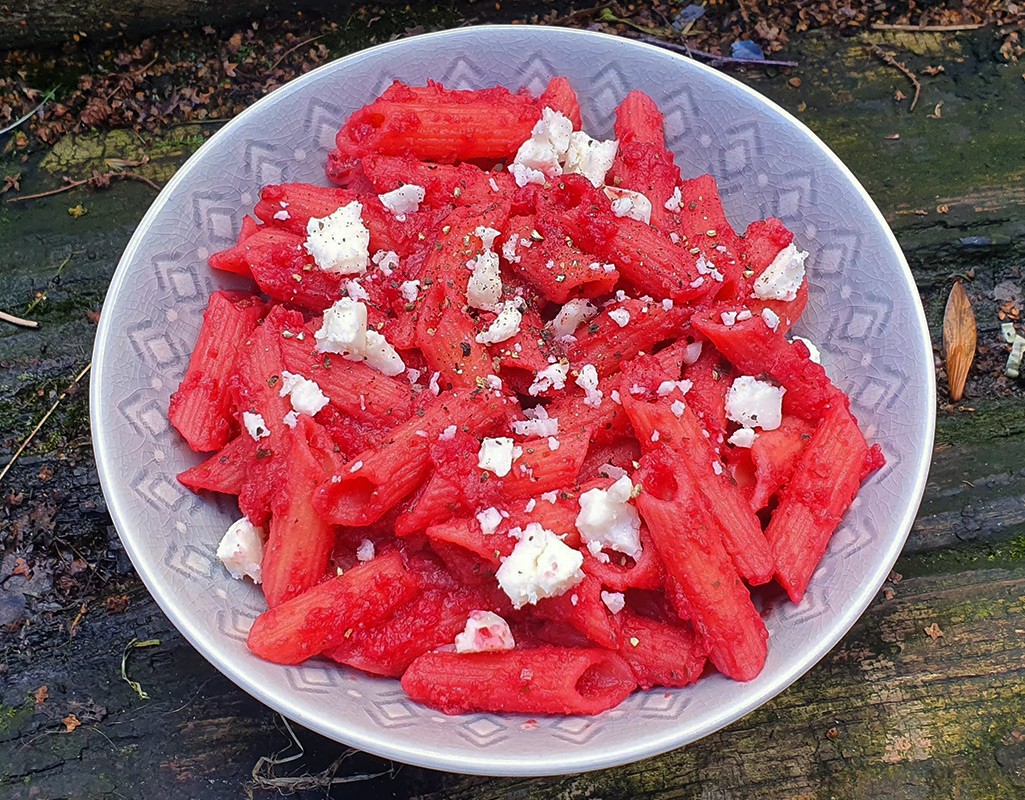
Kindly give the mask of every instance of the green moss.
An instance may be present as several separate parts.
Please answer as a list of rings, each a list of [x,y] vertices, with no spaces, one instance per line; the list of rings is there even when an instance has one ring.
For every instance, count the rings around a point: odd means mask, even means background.
[[[896,571],[907,577],[956,573],[974,569],[1007,568],[1025,565],[1025,534],[1021,534],[1012,539],[1001,542],[990,542],[954,548],[946,548],[901,556],[895,567]]]

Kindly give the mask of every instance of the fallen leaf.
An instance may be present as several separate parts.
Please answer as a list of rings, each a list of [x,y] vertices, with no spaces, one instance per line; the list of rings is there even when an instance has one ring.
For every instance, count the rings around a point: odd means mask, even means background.
[[[902,91],[898,89],[895,93],[894,97],[896,102],[900,102],[906,99],[906,95]]]
[[[945,214],[949,212],[949,205],[945,204],[941,204],[937,206],[936,212],[941,214]]]
[[[901,138],[899,133],[893,133],[891,134],[886,134],[883,138],[887,140],[898,140]]]
[[[832,741],[835,741],[840,738],[841,734],[839,729],[834,726],[829,729],[826,733],[827,738]]]
[[[928,66],[924,67],[922,71],[927,75],[932,76],[945,72],[945,68],[941,65],[935,66]]]
[[[788,83],[791,87],[796,88],[800,88],[802,82],[799,77],[793,77],[789,79]]]
[[[28,567],[25,559],[20,557],[15,559],[15,565],[11,575],[14,576],[23,576],[27,579],[31,579],[31,571]]]
[[[934,643],[939,638],[943,637],[944,635],[943,631],[939,628],[938,624],[934,622],[928,627],[923,629],[926,635],[928,635]]]
[[[940,101],[935,105],[933,113],[928,115],[927,114],[928,118],[935,119],[940,119],[942,116],[942,111],[943,101]]]
[[[81,204],[68,208],[68,214],[74,218],[79,218],[87,214],[88,210]]]
[[[893,600],[895,596],[895,592],[891,589],[887,588],[883,590],[883,594],[885,600]]]
[[[802,113],[807,110],[807,106],[808,107],[806,103],[802,101],[797,107],[797,110]]]
[[[950,396],[953,402],[959,402],[962,398],[968,373],[975,357],[977,341],[977,328],[975,316],[961,281],[955,281],[946,304],[943,327],[943,343],[946,360],[947,377]]]
[[[112,614],[119,614],[124,612],[127,608],[129,603],[129,599],[127,595],[117,595],[106,598],[105,603],[106,610]]]
[[[82,724],[74,713],[70,713],[60,721],[65,725],[65,733],[71,733]]]
[[[45,685],[41,686],[34,692],[35,704],[40,705],[48,699],[48,687]]]

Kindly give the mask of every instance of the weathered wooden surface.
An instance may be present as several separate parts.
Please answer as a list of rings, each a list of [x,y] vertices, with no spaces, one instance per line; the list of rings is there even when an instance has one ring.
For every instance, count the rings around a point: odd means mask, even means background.
[[[837,151],[876,198],[909,255],[937,343],[943,306],[952,276],[975,270],[968,287],[979,322],[981,354],[960,411],[949,406],[942,390],[937,452],[926,498],[898,570],[905,579],[888,587],[839,646],[794,687],[755,713],[700,743],[656,759],[591,775],[535,780],[472,779],[403,767],[392,776],[334,788],[334,797],[691,798],[1020,798],[1025,795],[1025,404],[1021,385],[996,379],[998,323],[992,287],[1008,280],[1021,291],[1025,251],[1025,85],[1020,70],[996,62],[991,39],[985,33],[955,37],[910,36],[875,40],[920,53],[908,58],[913,69],[942,62],[947,73],[925,80],[922,102],[914,115],[892,99],[896,87],[908,91],[904,77],[878,63],[864,41],[794,43],[803,85],[795,90],[784,75],[756,74],[741,77],[799,115]],[[0,798],[18,798],[239,797],[258,758],[285,748],[290,741],[279,719],[222,678],[177,634],[134,579],[106,515],[90,456],[84,388],[65,401],[3,483],[0,504],[0,625],[27,615],[28,621],[0,639]],[[0,462],[6,457],[88,359],[93,327],[86,314],[97,309],[119,254],[152,195],[147,186],[124,183],[102,194],[74,193],[20,206],[0,203],[0,308],[22,314],[40,290],[48,296],[31,313],[44,324],[35,332],[0,327]],[[343,748],[297,729],[307,754],[275,769],[277,776],[321,771]],[[163,178],[203,138],[198,129],[154,149],[153,176]],[[151,696],[144,702],[120,677],[122,651],[131,639],[160,638],[161,645],[133,652],[128,672]],[[58,173],[80,170],[98,142],[80,142],[55,154]],[[52,561],[53,577],[12,575],[19,556]],[[385,770],[390,765],[363,754],[343,762],[337,775]],[[43,168],[26,175],[23,192],[49,188],[58,180]],[[71,712],[83,725],[68,734],[61,720]],[[104,604],[125,591],[128,611]],[[50,697],[38,705],[31,694],[45,684]],[[66,209],[81,203],[89,213],[72,219]],[[944,634],[934,641],[924,631],[934,623]],[[324,788],[297,793],[299,797],[324,797]],[[943,101],[939,118],[927,116]]]

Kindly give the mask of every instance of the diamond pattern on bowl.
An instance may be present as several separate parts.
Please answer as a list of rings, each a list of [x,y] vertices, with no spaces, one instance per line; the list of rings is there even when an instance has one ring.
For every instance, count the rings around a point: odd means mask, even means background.
[[[273,707],[342,742],[428,767],[496,774],[568,773],[603,767],[689,743],[768,700],[817,660],[858,616],[884,579],[910,526],[928,463],[932,407],[932,355],[916,294],[880,214],[824,147],[758,96],[699,64],[628,41],[578,30],[518,27],[465,29],[394,42],[313,71],[269,96],[209,140],[156,201],[122,258],[101,318],[94,356],[94,443],[107,502],[133,562],[172,620],[224,672]],[[244,287],[245,279],[209,271],[206,256],[232,245],[264,179],[324,183],[323,162],[343,115],[371,100],[395,78],[422,85],[428,77],[459,87],[527,85],[535,91],[556,74],[566,75],[578,90],[587,125],[597,136],[611,133],[615,104],[634,87],[648,92],[667,113],[667,141],[688,177],[710,171],[723,189],[725,207],[735,229],[769,213],[781,213],[798,235],[798,245],[811,251],[812,293],[800,331],[822,347],[830,373],[852,395],[854,411],[884,445],[888,465],[867,483],[862,501],[845,519],[802,606],[774,605],[766,614],[772,633],[770,663],[759,678],[741,685],[714,678],[681,690],[638,692],[611,713],[588,719],[538,716],[535,727],[521,714],[444,717],[407,699],[397,683],[320,661],[289,669],[257,660],[244,646],[248,625],[264,607],[258,587],[229,579],[213,554],[218,537],[238,512],[229,501],[192,497],[173,477],[198,461],[164,419],[169,394],[183,374],[211,289]]]
[[[476,745],[481,747],[494,745],[505,739],[508,729],[508,725],[491,716],[477,716],[461,723],[457,729],[460,736]]]

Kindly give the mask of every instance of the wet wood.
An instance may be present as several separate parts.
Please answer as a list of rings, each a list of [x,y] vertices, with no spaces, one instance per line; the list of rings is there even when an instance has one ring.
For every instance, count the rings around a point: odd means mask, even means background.
[[[563,779],[487,781],[402,767],[394,777],[336,788],[334,797],[515,798],[842,798],[1019,798],[1025,795],[1025,404],[1021,384],[1000,379],[998,304],[992,290],[1007,281],[1023,289],[1020,267],[1025,261],[1024,128],[1008,109],[1022,97],[1020,74],[992,61],[986,32],[914,34],[880,30],[865,41],[800,40],[787,53],[801,62],[802,87],[794,89],[783,74],[740,75],[803,119],[832,146],[873,194],[900,239],[922,294],[939,357],[945,299],[955,276],[962,276],[977,317],[979,352],[959,407],[941,397],[938,444],[925,500],[897,570],[906,576],[880,596],[842,644],[792,688],[761,710],[691,747],[627,767]],[[90,455],[84,386],[63,401],[0,486],[0,625],[30,610],[31,621],[0,637],[0,797],[138,797],[156,793],[215,799],[239,797],[257,759],[288,747],[289,737],[276,716],[222,678],[181,638],[135,581],[106,514]],[[121,183],[100,194],[82,190],[13,206],[0,202],[0,310],[41,322],[37,330],[0,326],[0,465],[89,360],[95,315],[120,253],[153,195],[144,184]],[[87,162],[115,140],[104,137],[85,146],[57,146],[54,172],[21,166],[25,194],[56,188],[63,174],[88,176]],[[84,554],[83,580],[62,594],[42,575],[9,577],[18,558],[34,546],[33,557]],[[930,63],[945,63],[946,74],[923,79],[921,106],[912,116],[892,95],[905,79],[872,56],[871,44],[895,50],[917,75]],[[339,755],[341,747],[299,730],[306,754],[277,773],[320,771]],[[203,138],[191,135],[153,153],[149,176],[162,182]],[[119,676],[122,651],[131,639],[159,638],[162,645],[133,652],[130,673],[153,698],[144,702]],[[345,762],[340,773],[378,771],[387,764],[363,754]],[[104,604],[127,587],[128,611],[114,614]],[[83,723],[69,734],[60,720],[71,712]],[[32,694],[45,684],[50,696],[38,706]],[[67,208],[79,204],[89,213],[72,219]],[[323,790],[300,792],[300,798],[325,797]],[[942,118],[927,115],[942,100]]]

